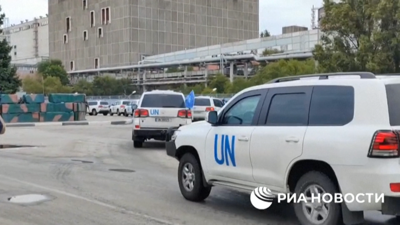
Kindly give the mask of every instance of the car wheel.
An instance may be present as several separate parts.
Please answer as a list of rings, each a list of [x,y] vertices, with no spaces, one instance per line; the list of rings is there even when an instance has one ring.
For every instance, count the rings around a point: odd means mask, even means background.
[[[120,113],[118,108],[116,113],[119,117],[120,115]]]
[[[107,113],[103,113],[104,116],[107,116],[109,114]]]
[[[178,180],[180,191],[184,198],[190,201],[199,202],[205,200],[209,195],[211,191],[211,187],[205,187],[203,180],[203,173],[199,162],[195,156],[190,153],[186,153],[180,160],[178,170]]]
[[[313,203],[307,202],[301,202],[294,205],[294,210],[296,215],[298,219],[302,225],[310,225],[333,224],[339,224],[341,221],[341,206],[333,201],[326,203],[322,201]],[[320,172],[316,171],[312,171],[303,175],[296,184],[295,191],[296,196],[305,195],[306,198],[311,196],[311,194],[316,197],[319,193],[322,197],[324,194],[328,194],[334,196],[335,193],[339,193],[338,187],[334,183],[328,176]]]
[[[95,109],[94,108],[92,111],[92,115],[95,115],[96,117],[97,113]]]
[[[133,144],[134,148],[141,148],[143,145],[143,141],[133,141]]]
[[[111,109],[109,113],[110,113],[110,116],[113,116],[114,115],[112,111]]]
[[[128,117],[128,114],[126,110],[124,112],[124,116],[127,117]]]

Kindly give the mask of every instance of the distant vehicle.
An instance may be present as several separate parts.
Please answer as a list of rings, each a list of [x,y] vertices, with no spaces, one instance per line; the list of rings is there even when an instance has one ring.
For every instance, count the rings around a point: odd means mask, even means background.
[[[165,140],[168,128],[186,125],[192,123],[192,114],[191,110],[187,109],[185,103],[185,97],[181,92],[153,90],[155,91],[144,92],[139,102],[138,107],[134,112],[134,117],[139,119],[134,119],[134,126],[132,133],[133,146],[136,148],[140,148],[146,140],[152,139],[159,140]]]
[[[223,103],[221,100],[211,97],[204,96],[200,96],[195,98],[195,101],[193,111],[193,119],[194,121],[201,120],[205,120],[209,111],[217,111],[223,107]]]
[[[135,101],[131,101],[129,105],[126,106],[127,115],[126,113],[125,116],[129,116],[130,114],[132,117],[134,112],[137,108],[138,100],[133,100]]]
[[[103,114],[104,116],[108,115],[109,111],[110,111],[109,107],[109,103],[105,101],[99,100],[95,101],[88,101],[89,108],[88,106],[87,111],[87,112],[89,115],[93,115],[95,116],[99,113]]]
[[[126,108],[130,103],[133,100],[117,100],[114,105],[110,107],[110,114],[112,117],[115,113],[116,114],[119,116],[123,115],[127,115],[128,114]]]

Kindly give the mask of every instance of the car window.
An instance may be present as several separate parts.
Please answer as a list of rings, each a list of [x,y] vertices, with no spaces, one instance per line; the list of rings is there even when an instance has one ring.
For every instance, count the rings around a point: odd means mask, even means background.
[[[142,100],[140,107],[161,108],[185,108],[185,103],[184,98],[182,95],[172,94],[145,94]]]
[[[260,95],[256,96],[254,96],[248,97],[243,99],[238,102],[226,112],[222,120],[222,124],[231,125],[251,125],[253,120],[254,114],[260,99]]]
[[[223,105],[222,101],[215,99],[213,99],[214,105],[214,106],[219,107],[223,107]]]
[[[120,105],[120,101],[116,101],[115,104],[116,105]]]
[[[277,94],[272,97],[270,104],[269,111],[267,115],[267,120],[266,125],[275,126],[299,126],[303,125],[306,126],[308,122],[308,111],[307,107],[308,103],[307,101],[308,99],[306,93],[294,93],[292,94]]]
[[[123,101],[122,104],[125,105],[129,105],[130,103],[130,101]]]
[[[197,106],[211,106],[211,104],[210,99],[206,98],[195,98],[195,102],[194,105]]]
[[[101,105],[108,105],[108,102],[100,102]]]
[[[309,126],[340,126],[344,125],[348,123],[353,119],[354,111],[354,91],[353,87],[347,86],[318,86],[313,88],[309,117]],[[398,95],[395,97],[400,99]]]
[[[89,105],[94,106],[92,105],[97,105],[97,102],[89,102]]]

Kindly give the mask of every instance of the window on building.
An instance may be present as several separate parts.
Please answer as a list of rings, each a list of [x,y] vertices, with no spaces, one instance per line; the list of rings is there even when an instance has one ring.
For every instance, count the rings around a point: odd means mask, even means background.
[[[14,49],[18,48],[16,47],[18,46],[14,45]]]
[[[111,22],[111,12],[110,7],[106,7],[108,8],[103,8],[101,9],[102,15],[101,14],[102,19],[102,23],[103,25],[108,24]]]
[[[111,22],[110,7],[106,8],[106,24],[109,24]]]
[[[88,31],[86,30],[84,31],[83,32],[83,39],[84,41],[88,40]]]
[[[101,28],[98,28],[98,36],[99,38],[103,37],[103,28],[99,27]]]
[[[101,24],[104,24],[102,25],[106,24],[106,12],[105,8],[102,8],[101,11]]]
[[[90,13],[90,21],[91,27],[94,27],[95,25],[95,13],[96,12],[92,11]]]
[[[66,31],[69,32],[71,31],[71,19],[72,18],[68,17],[66,19]]]
[[[66,34],[63,35],[63,40],[64,44],[68,43],[68,35]]]
[[[94,63],[94,68],[97,69],[99,68],[99,58],[95,58]]]
[[[70,61],[70,70],[74,70],[75,68],[74,61]]]
[[[87,0],[82,0],[82,3],[83,9],[87,9],[88,7],[88,5]]]
[[[14,56],[18,55],[17,54],[17,52],[14,52]]]

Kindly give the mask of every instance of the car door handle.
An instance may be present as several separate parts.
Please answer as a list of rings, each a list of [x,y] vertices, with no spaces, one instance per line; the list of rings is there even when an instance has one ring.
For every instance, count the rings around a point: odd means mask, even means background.
[[[299,142],[299,138],[295,137],[287,137],[285,141],[288,143],[298,143]]]
[[[246,137],[239,137],[238,140],[239,141],[247,142],[249,139]]]

